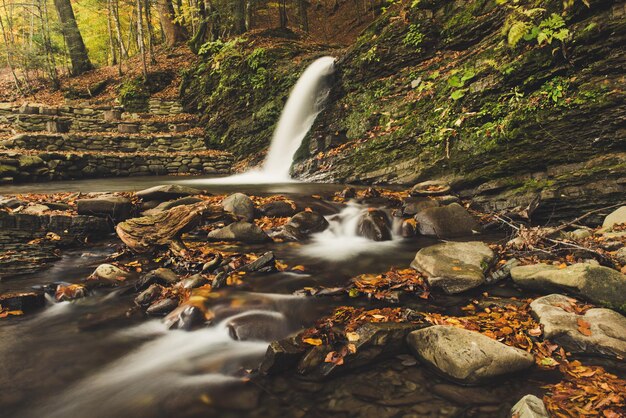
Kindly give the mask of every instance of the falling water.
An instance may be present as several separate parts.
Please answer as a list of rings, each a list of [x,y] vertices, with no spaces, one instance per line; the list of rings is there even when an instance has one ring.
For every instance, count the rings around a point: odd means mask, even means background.
[[[295,154],[320,111],[330,92],[330,87],[324,78],[333,73],[334,69],[335,58],[326,56],[318,59],[308,66],[297,82],[290,94],[273,135],[268,153],[261,169],[252,170],[242,174],[222,178],[207,180],[193,180],[183,181],[187,183],[222,184],[252,184],[285,183],[293,181],[290,177],[289,172]]]

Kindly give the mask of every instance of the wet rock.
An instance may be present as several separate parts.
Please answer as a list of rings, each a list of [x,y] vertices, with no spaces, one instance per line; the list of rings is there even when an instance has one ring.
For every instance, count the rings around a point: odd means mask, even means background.
[[[338,372],[357,368],[381,359],[394,357],[409,351],[406,342],[407,334],[431,324],[415,323],[366,323],[355,329],[352,343],[356,346],[356,352],[343,357],[343,364],[339,365],[324,360],[331,348],[323,346],[317,346],[310,350],[299,362],[298,371],[312,379],[323,379]]]
[[[616,224],[626,224],[626,206],[622,206],[617,209],[607,216],[606,217],[602,225],[603,228],[609,229],[613,228]]]
[[[511,416],[518,418],[548,418],[550,417],[542,400],[535,396],[529,394],[520,399],[511,409]]]
[[[479,333],[451,326],[442,326],[438,325],[411,332],[408,337],[408,343],[414,353],[423,361],[436,369],[449,379],[466,384],[477,384],[488,381],[499,376],[527,369],[534,364],[533,356],[529,353],[520,349],[508,346]]]
[[[293,207],[287,202],[278,200],[269,202],[263,205],[259,209],[260,213],[264,216],[273,217],[289,217],[293,215],[295,211]]]
[[[460,204],[454,203],[447,206],[430,208],[423,210],[414,216],[418,226],[418,230],[422,235],[431,236],[435,236],[443,239],[464,236],[470,236],[475,233],[480,232],[480,226],[476,220]]]
[[[516,267],[516,266],[520,265],[520,261],[514,258],[507,260],[505,264],[500,267],[500,268],[493,272],[485,279],[486,283],[491,284],[502,281],[510,277],[512,268]]]
[[[146,207],[146,210],[141,214],[145,216],[152,215],[165,211],[166,211],[179,206],[192,205],[200,202],[203,200],[198,198],[190,196],[191,197],[185,197],[178,199],[170,201],[164,202],[154,202],[158,203],[152,207]]]
[[[329,226],[328,221],[319,213],[312,211],[302,211],[293,216],[286,225],[284,225],[281,232],[276,236],[279,238],[292,241],[304,240],[314,233],[323,231]]]
[[[213,255],[213,259],[207,262],[203,265],[202,270],[204,272],[210,272],[216,269],[220,265],[222,261],[222,257],[220,253],[214,253]]]
[[[227,326],[231,337],[236,340],[245,341],[251,340],[264,341],[271,341],[282,337],[287,333],[288,329],[286,319],[283,314],[275,312],[268,311],[266,312],[252,312],[236,316],[228,321]]]
[[[626,276],[618,271],[609,268],[587,263],[577,263],[564,268],[552,265],[540,264],[516,267],[511,270],[511,276],[514,282],[520,286],[526,288],[549,292],[556,290],[567,291],[583,297],[595,303],[610,307],[626,307]]]
[[[404,200],[402,208],[402,214],[406,216],[413,216],[422,211],[426,209],[440,206],[436,200],[426,197],[409,197]]]
[[[357,194],[356,190],[352,187],[346,187],[340,192],[339,196],[345,199],[352,199],[356,197],[358,195]]]
[[[137,305],[142,306],[147,306],[153,303],[162,293],[163,287],[154,283],[145,290],[135,297],[134,301]]]
[[[416,255],[410,266],[426,275],[430,286],[442,288],[446,293],[451,294],[459,293],[481,285],[485,280],[485,273],[493,262],[495,257],[494,253],[484,242],[446,242],[421,249]]]
[[[225,211],[229,212],[246,221],[253,221],[255,213],[255,208],[254,204],[250,198],[246,195],[242,193],[235,193],[225,198],[222,202],[222,206]]]
[[[135,289],[138,290],[144,289],[153,284],[158,284],[164,286],[170,286],[177,282],[179,278],[171,269],[165,268],[158,268],[143,275],[139,281],[135,285]]]
[[[391,240],[392,236],[391,231],[391,223],[386,213],[381,210],[375,209],[367,209],[361,216],[358,222],[357,229],[357,234],[374,241],[384,241]]]
[[[15,209],[23,205],[23,202],[22,202],[15,198],[3,198],[1,199],[0,200],[0,208],[4,208]]]
[[[267,252],[252,262],[245,265],[237,271],[256,272],[271,272],[276,271],[276,267],[275,256],[273,252]]]
[[[242,221],[230,224],[223,228],[211,231],[208,235],[208,239],[214,241],[238,241],[252,243],[272,241],[271,239],[261,228],[254,224]]]
[[[451,195],[445,195],[443,196],[436,196],[435,199],[438,203],[442,206],[448,205],[454,203],[459,203],[460,201],[459,197]]]
[[[103,285],[117,285],[123,282],[132,276],[131,274],[112,264],[101,264],[96,269],[88,278],[86,281],[87,284],[92,286]]]
[[[150,315],[154,315],[158,316],[167,314],[174,310],[178,305],[178,299],[174,298],[167,298],[153,303],[147,308],[146,313]]]
[[[131,216],[132,206],[131,200],[123,196],[107,195],[104,195],[93,198],[77,200],[77,211],[79,215],[90,215],[110,217],[115,220],[125,220]]]
[[[464,405],[464,404],[481,405],[498,404],[501,402],[501,398],[495,393],[491,393],[482,387],[478,388],[474,387],[465,387],[454,384],[437,384],[432,387],[432,391],[439,396],[452,402]]]
[[[11,310],[20,310],[25,313],[30,312],[45,306],[45,297],[43,292],[12,292],[8,293],[0,294],[0,307]]]
[[[49,207],[52,210],[66,211],[71,209],[71,205],[61,202],[53,202],[45,201],[47,202],[43,202],[44,205]]]
[[[181,185],[159,185],[137,192],[137,196],[141,198],[145,201],[149,201],[153,200],[160,201],[166,201],[180,198],[182,197],[198,195],[203,193],[201,190]]]
[[[589,229],[582,228],[569,232],[565,234],[566,238],[568,238],[577,241],[582,240],[591,236],[592,236],[592,232]]]
[[[415,236],[417,231],[416,230],[416,225],[413,219],[407,219],[402,221],[401,230],[401,236],[404,238],[410,238]]]
[[[42,215],[51,209],[47,206],[42,204],[32,204],[26,207],[20,212],[21,214],[36,215]]]
[[[192,289],[197,288],[204,285],[208,283],[208,279],[200,274],[196,274],[182,280],[181,282],[184,289]]]
[[[568,312],[565,308],[569,307],[571,299],[565,296],[557,294],[553,294],[536,299],[530,304],[532,311],[543,327],[544,333],[544,338],[563,346],[567,351],[575,353],[594,354],[622,357],[626,357],[626,318],[613,310],[601,308],[591,308],[583,315],[579,315],[574,312]],[[588,332],[579,330],[584,325],[583,330],[588,328]]]
[[[180,306],[168,314],[164,319],[165,325],[170,329],[177,329],[190,330],[204,324],[205,320],[204,312],[199,307],[187,304]]]
[[[618,262],[623,265],[626,265],[626,247],[621,247],[620,249],[616,251],[615,257]]]
[[[411,189],[410,194],[412,196],[433,196],[444,195],[450,192],[451,188],[447,183],[440,181],[433,180],[431,181],[427,181],[417,184]]]
[[[228,274],[224,271],[220,271],[213,279],[212,283],[211,284],[212,289],[219,289],[225,286],[226,286],[226,282],[228,277]]]

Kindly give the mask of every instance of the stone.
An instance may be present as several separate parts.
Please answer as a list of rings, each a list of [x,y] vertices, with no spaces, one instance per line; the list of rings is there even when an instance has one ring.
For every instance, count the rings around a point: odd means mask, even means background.
[[[134,134],[139,133],[140,129],[140,125],[136,124],[125,123],[121,123],[119,124],[118,125],[118,131],[119,133],[130,134]]]
[[[12,292],[0,294],[0,307],[10,310],[19,310],[26,313],[41,308],[45,306],[45,297],[43,292]]]
[[[411,332],[407,338],[408,343],[413,352],[420,360],[434,368],[446,377],[456,382],[467,384],[477,384],[488,382],[497,377],[529,368],[535,363],[532,354],[520,349],[508,346],[477,332],[451,326],[436,325]]]
[[[378,209],[368,209],[359,218],[357,226],[357,234],[374,241],[386,241],[392,239],[391,226],[391,222],[386,213]]]
[[[24,214],[35,215],[41,215],[50,210],[51,209],[47,206],[42,204],[31,204],[23,209],[20,213]]]
[[[470,236],[480,231],[480,226],[476,220],[458,203],[454,203],[447,206],[424,209],[415,215],[415,218],[420,234],[428,236],[434,236],[443,239],[465,236]]]
[[[149,272],[142,277],[135,285],[136,290],[140,290],[145,288],[153,284],[158,284],[164,286],[170,286],[177,282],[179,278],[171,269],[165,268],[158,268],[154,270]]]
[[[586,263],[577,263],[563,268],[559,266],[544,264],[539,264],[514,267],[511,271],[511,277],[516,284],[522,287],[547,292],[558,291],[566,291],[585,298],[596,304],[624,309],[626,308],[626,275],[610,268]]]
[[[485,282],[485,273],[493,262],[496,254],[483,242],[446,242],[424,248],[418,251],[412,263],[411,267],[421,272],[427,276],[427,280],[430,286],[442,288],[446,293],[451,294],[459,293],[481,285]]]
[[[603,228],[610,229],[614,226],[618,224],[626,224],[626,206],[622,206],[617,209],[607,216],[606,217],[602,225]]]
[[[416,225],[413,219],[406,219],[402,221],[401,228],[401,236],[404,238],[411,238],[415,236],[416,234]]]
[[[238,241],[252,243],[272,241],[271,239],[261,228],[254,224],[242,221],[240,221],[228,225],[228,226],[209,232],[208,239],[214,241]]]
[[[254,204],[250,198],[246,195],[242,193],[234,193],[224,199],[221,203],[224,210],[231,213],[245,221],[253,221],[255,213],[255,208]]]
[[[582,228],[580,228],[570,232],[565,233],[566,238],[573,239],[571,240],[577,241],[582,240],[591,236],[592,236],[592,232],[588,229]]]
[[[281,231],[277,236],[282,239],[293,241],[303,240],[312,234],[317,232],[321,232],[329,226],[328,222],[322,215],[317,212],[311,211],[302,211],[293,216],[286,225],[284,225]]]
[[[208,282],[207,278],[206,278],[200,274],[196,274],[182,280],[182,285],[184,289],[192,289],[197,288],[203,285],[208,283]]]
[[[161,296],[162,292],[162,287],[157,284],[152,284],[146,289],[135,297],[134,301],[137,305],[142,306],[146,306],[152,304],[157,298]]]
[[[110,264],[100,264],[95,270],[89,277],[88,280],[94,281],[98,282],[102,284],[118,284],[133,276],[131,274],[114,265]]]
[[[159,203],[155,206],[143,212],[142,215],[146,216],[149,215],[154,215],[154,214],[169,210],[175,207],[182,206],[190,205],[201,202],[203,200],[192,196],[191,196],[173,200]]]
[[[620,249],[616,251],[615,257],[618,262],[622,265],[626,265],[626,247],[621,247]]]
[[[254,311],[239,315],[228,320],[226,326],[228,327],[230,336],[235,340],[244,341],[270,341],[284,337],[288,332],[287,320],[283,314],[271,311],[260,312]]]
[[[201,325],[206,321],[204,312],[199,307],[188,304],[180,305],[180,306],[171,312],[164,318],[164,322],[167,328],[172,329],[177,329],[190,330]]]
[[[563,346],[568,352],[590,355],[598,355],[624,358],[626,355],[626,318],[613,310],[602,308],[594,308],[587,310],[583,316],[567,310],[575,300],[559,294],[553,294],[536,299],[530,304],[533,315],[537,317],[543,328],[544,338]],[[588,324],[589,336],[579,331],[581,323]]]
[[[23,202],[15,198],[4,198],[0,199],[0,208],[4,208],[15,209],[23,205]]]
[[[422,211],[423,210],[434,207],[438,207],[439,205],[438,201],[427,197],[410,197],[404,200],[402,208],[402,214],[406,216],[413,216]]]
[[[259,211],[262,215],[270,217],[289,217],[293,215],[295,211],[293,207],[288,203],[284,201],[278,200],[276,201],[272,201],[265,204],[260,207]]]
[[[511,412],[511,417],[522,418],[550,418],[542,399],[530,394],[523,397],[512,407]]]
[[[158,316],[167,314],[174,310],[178,305],[178,298],[167,298],[153,303],[146,309],[146,313],[150,315],[154,315]]]
[[[304,353],[305,352],[305,348],[299,345],[294,337],[293,337],[271,342],[268,348],[264,358],[258,370],[263,374],[277,374],[284,371],[291,370],[294,368]]]
[[[116,121],[120,120],[122,115],[122,111],[118,109],[113,109],[111,110],[107,110],[103,111],[103,117],[105,121],[109,122]]]
[[[151,201],[153,200],[162,202],[188,196],[192,196],[202,194],[202,191],[194,188],[180,185],[160,185],[136,192],[136,195],[144,201]]]
[[[411,189],[410,194],[412,196],[432,196],[445,195],[450,192],[451,188],[447,183],[440,181],[433,180],[431,181],[427,181],[417,184]]]
[[[128,219],[131,215],[133,207],[130,199],[122,196],[110,195],[102,195],[94,198],[80,199],[76,201],[77,207],[77,211],[79,215],[89,215],[109,217],[114,220],[123,220]]]
[[[267,252],[255,260],[241,267],[238,271],[253,272],[264,272],[264,273],[276,271],[276,262],[275,257],[273,252]]]
[[[43,166],[45,164],[44,160],[39,157],[40,156],[32,155],[20,155],[19,158],[19,165],[20,169],[26,169]]]

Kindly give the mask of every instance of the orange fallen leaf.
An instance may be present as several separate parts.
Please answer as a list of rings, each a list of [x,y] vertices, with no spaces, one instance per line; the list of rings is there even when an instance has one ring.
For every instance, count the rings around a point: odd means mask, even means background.
[[[581,318],[578,318],[577,321],[578,327],[578,331],[582,334],[586,336],[588,336],[592,335],[592,333],[590,329],[590,323]]]
[[[306,338],[302,340],[304,341],[303,342],[311,345],[318,346],[322,344],[323,343],[321,339],[317,338]]]

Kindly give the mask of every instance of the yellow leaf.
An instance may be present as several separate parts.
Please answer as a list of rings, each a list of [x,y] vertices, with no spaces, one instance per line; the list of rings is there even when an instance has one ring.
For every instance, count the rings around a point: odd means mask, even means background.
[[[360,338],[357,332],[347,332],[346,335],[348,341],[353,342],[358,341]]]
[[[302,340],[304,341],[303,342],[314,346],[318,346],[322,344],[323,343],[321,339],[317,338],[306,338]]]

